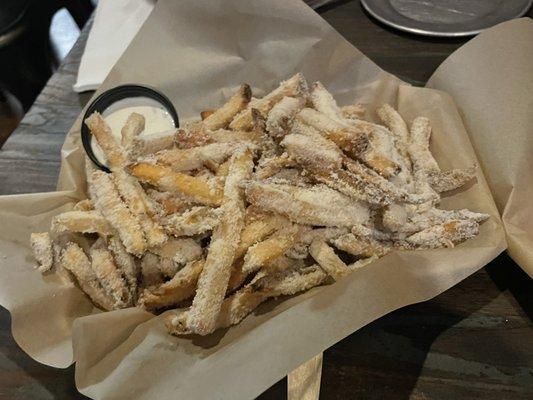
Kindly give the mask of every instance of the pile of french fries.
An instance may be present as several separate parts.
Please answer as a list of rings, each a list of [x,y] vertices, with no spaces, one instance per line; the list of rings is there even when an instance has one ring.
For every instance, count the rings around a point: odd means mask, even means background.
[[[88,198],[53,219],[50,232],[32,234],[31,245],[42,272],[53,271],[66,280],[75,282],[98,308],[109,310],[137,306],[158,312],[174,308],[166,317],[167,330],[173,334],[209,334],[220,328],[236,324],[268,298],[291,295],[341,278],[393,250],[409,250],[448,247],[475,236],[487,215],[465,210],[439,210],[440,193],[459,188],[474,177],[475,168],[442,171],[429,149],[431,128],[429,119],[419,116],[409,126],[391,106],[385,105],[376,111],[383,125],[367,121],[365,108],[360,103],[341,107],[319,81],[309,88],[302,74],[296,74],[264,97],[255,99],[246,83],[220,108],[201,112],[202,119],[172,132],[142,136],[144,118],[132,113],[122,130],[120,144],[113,136],[104,119],[96,112],[85,121],[104,153],[111,173],[95,170],[87,160]]]

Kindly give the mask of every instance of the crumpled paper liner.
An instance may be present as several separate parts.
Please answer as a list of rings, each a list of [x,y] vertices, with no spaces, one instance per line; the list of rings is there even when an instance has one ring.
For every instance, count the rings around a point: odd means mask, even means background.
[[[478,270],[506,248],[504,229],[482,170],[478,171],[476,183],[443,198],[442,208],[466,208],[490,214],[491,218],[482,225],[479,236],[452,249],[393,253],[331,285],[314,289],[296,297],[264,303],[240,324],[205,337],[179,338],[167,335],[160,316],[136,309],[99,313],[76,287],[63,285],[53,276],[43,278],[35,270],[29,247],[29,232],[48,230],[51,218],[85,196],[83,152],[79,138],[79,118],[65,139],[58,192],[51,193],[0,197],[0,224],[10,228],[0,231],[0,303],[12,313],[13,338],[32,358],[52,366],[64,367],[76,360],[76,385],[81,392],[93,398],[137,398],[141,399],[208,398],[232,399],[254,397],[299,365],[366,324],[397,308],[432,298]],[[197,117],[200,110],[218,105],[242,82],[249,82],[258,94],[264,93],[295,72],[302,71],[310,81],[321,80],[343,105],[360,100],[367,105],[370,118],[375,119],[374,110],[384,102],[394,104],[409,123],[417,115],[430,117],[434,129],[432,149],[443,169],[491,164],[491,157],[478,160],[469,138],[476,130],[466,131],[460,114],[450,96],[437,90],[410,87],[379,68],[359,52],[303,3],[278,0],[247,1],[183,0],[179,2],[160,0],[148,20],[105,81],[100,91],[125,83],[146,84],[164,92],[176,106],[182,121]],[[476,39],[483,46],[491,46],[482,35]],[[496,28],[506,32],[506,24]]]

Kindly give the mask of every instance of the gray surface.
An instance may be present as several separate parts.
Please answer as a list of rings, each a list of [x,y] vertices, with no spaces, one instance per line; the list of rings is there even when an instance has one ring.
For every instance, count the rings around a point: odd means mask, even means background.
[[[416,34],[432,36],[455,37],[472,35],[504,21],[522,16],[527,12],[533,2],[532,0],[361,0],[363,7],[374,17],[383,23],[397,29]]]

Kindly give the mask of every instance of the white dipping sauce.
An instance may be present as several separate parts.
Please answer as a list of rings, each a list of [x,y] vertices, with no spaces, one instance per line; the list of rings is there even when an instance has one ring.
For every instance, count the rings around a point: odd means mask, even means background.
[[[145,130],[138,136],[147,136],[151,134],[167,131],[175,127],[173,119],[166,109],[160,107],[147,105],[129,106],[122,108],[118,108],[114,105],[103,113],[103,117],[109,126],[113,135],[119,144],[121,143],[121,131],[128,117],[134,112],[143,115],[145,119]],[[107,165],[105,156],[93,135],[91,139],[91,147],[94,154],[101,164]]]

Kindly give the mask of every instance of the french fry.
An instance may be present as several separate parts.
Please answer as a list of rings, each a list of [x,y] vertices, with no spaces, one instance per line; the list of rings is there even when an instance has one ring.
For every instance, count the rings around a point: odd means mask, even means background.
[[[416,171],[421,171],[428,175],[432,173],[441,172],[437,162],[429,150],[429,146],[431,131],[431,126],[429,120],[423,117],[416,117],[412,124],[410,135],[408,148],[409,154],[413,164],[413,169]]]
[[[326,115],[330,118],[339,121],[343,120],[342,112],[334,98],[320,82],[316,82],[312,85],[312,89],[310,92],[309,98],[314,108],[318,111]]]
[[[193,301],[187,321],[188,328],[193,332],[204,335],[213,332],[216,328],[216,323],[227,287],[235,255],[239,242],[242,228],[244,224],[244,195],[239,183],[250,177],[253,167],[252,152],[248,149],[236,153],[232,158],[224,189],[224,196],[221,207],[223,211],[220,222],[214,229],[205,264],[199,279],[197,291]]]
[[[137,300],[138,288],[138,281],[140,273],[140,269],[135,260],[128,252],[118,237],[112,235],[108,240],[109,249],[118,268],[121,272],[128,286],[133,301]]]
[[[277,258],[283,255],[286,251],[290,249],[295,242],[298,231],[298,226],[292,225],[279,231],[275,234],[268,238],[251,246],[248,250],[244,258],[244,263],[241,270],[245,273],[251,273],[268,264]]]
[[[109,168],[111,169],[124,166],[126,162],[126,155],[123,149],[113,136],[110,128],[102,117],[98,112],[95,112],[85,120],[85,123],[88,127],[92,135],[94,135],[106,158]]]
[[[217,110],[211,109],[207,109],[209,110],[204,110],[200,112],[200,116],[202,121],[204,120],[215,112]]]
[[[32,233],[30,237],[30,242],[33,254],[35,258],[39,264],[38,270],[42,273],[46,272],[52,269],[54,260],[54,258],[51,238],[48,232],[44,232],[42,233]]]
[[[297,165],[295,161],[289,157],[285,152],[284,154],[267,159],[265,161],[256,171],[255,176],[258,179],[266,179],[280,172],[283,168],[292,167]]]
[[[397,148],[404,159],[406,167],[410,170],[411,165],[408,153],[409,133],[406,123],[398,112],[388,104],[385,104],[377,110],[377,114],[384,124],[389,128],[391,133],[395,136]]]
[[[263,115],[267,115],[271,108],[284,97],[289,96],[291,97],[306,96],[307,92],[307,84],[302,74],[299,73],[285,81],[280,83],[279,87],[260,99],[252,99],[246,108],[235,116],[235,117],[229,125],[230,129],[237,130],[251,130],[253,121],[252,118],[251,109],[254,108],[260,111]]]
[[[131,305],[132,303],[131,293],[127,289],[126,284],[113,260],[111,253],[106,248],[91,248],[90,252],[91,260],[91,267],[105,292],[113,299],[114,303],[113,308],[123,308]]]
[[[117,232],[128,252],[137,255],[142,254],[146,248],[146,242],[141,227],[130,211],[121,199],[116,187],[108,174],[100,171],[95,171],[92,175],[92,179],[94,184],[95,198],[95,208],[106,218],[109,223]]]
[[[320,226],[350,226],[356,223],[364,223],[368,218],[368,209],[364,206],[335,191],[323,186],[304,188],[293,186],[256,182],[249,184],[246,190],[247,199],[252,204],[259,207],[265,211],[278,213],[285,216],[295,223]]]
[[[348,119],[364,119],[365,113],[366,113],[366,109],[363,104],[358,103],[354,103],[356,104],[353,104],[341,107],[341,114],[343,118]]]
[[[339,249],[353,255],[363,257],[370,257],[374,255],[380,257],[386,254],[392,250],[392,246],[386,243],[380,242],[370,237],[357,236],[352,233],[348,233],[335,238],[331,242],[334,246]]]
[[[175,274],[170,281],[164,283],[158,287],[151,289],[145,289],[142,294],[140,299],[140,303],[149,309],[158,309],[172,306],[195,295],[197,281],[206,261],[201,259],[189,263]]]
[[[220,209],[216,209],[203,206],[198,206],[190,209],[181,214],[174,214],[167,217],[164,226],[167,232],[175,236],[191,236],[204,233],[211,230],[219,223],[220,217]]]
[[[162,190],[180,193],[191,198],[199,203],[209,205],[220,205],[222,198],[221,193],[212,191],[208,184],[197,178],[181,173],[173,171],[167,167],[155,165],[147,163],[138,163],[129,167],[132,174],[142,181],[153,185]]]
[[[146,192],[149,199],[156,204],[156,207],[160,208],[160,214],[167,215],[177,213],[181,213],[197,205],[198,204],[192,198],[182,195],[176,193],[166,192],[161,192],[154,189],[148,189]]]
[[[140,157],[173,147],[177,140],[180,130],[173,129],[171,130],[157,133],[153,133],[149,135],[133,137],[131,143],[129,150],[131,159],[135,160]]]
[[[249,85],[243,84],[235,94],[220,108],[203,120],[203,123],[207,129],[212,130],[223,128],[229,124],[237,113],[238,113],[246,107],[250,101],[252,93]]]
[[[289,133],[295,116],[305,105],[305,97],[283,97],[279,102],[275,104],[269,112],[266,122],[266,130],[271,137],[278,140],[282,139],[285,135]]]
[[[121,130],[121,144],[125,149],[129,149],[131,146],[134,138],[138,136],[145,128],[145,120],[144,116],[138,113],[131,113],[128,117],[125,124]]]
[[[97,233],[104,236],[109,236],[116,232],[109,222],[105,219],[101,213],[94,211],[73,211],[65,212],[56,216],[52,219],[51,230],[56,233],[70,232],[89,233]]]
[[[462,169],[455,169],[431,174],[428,176],[428,180],[431,186],[436,192],[440,193],[456,189],[461,187],[467,183],[475,178],[476,170],[476,166],[468,168]]]
[[[177,149],[164,150],[155,154],[155,162],[166,165],[175,171],[188,171],[202,168],[208,162],[219,164],[226,160],[237,148],[240,145],[237,143],[213,143],[202,146],[186,149]]]
[[[346,264],[337,256],[332,248],[324,241],[316,238],[311,244],[309,248],[309,251],[311,255],[315,260],[333,279],[337,280],[347,275],[350,271]]]
[[[477,222],[468,220],[452,220],[447,222],[429,227],[408,237],[406,240],[408,247],[415,246],[419,248],[429,248],[452,247],[457,243],[474,237],[479,233],[479,225]]]
[[[147,287],[157,286],[163,283],[163,278],[162,273],[160,269],[160,257],[150,252],[146,252],[142,257],[140,262],[141,278],[142,286],[146,288]]]
[[[80,287],[96,306],[106,310],[110,310],[114,309],[115,303],[113,299],[106,293],[100,284],[88,258],[82,249],[76,243],[69,243],[61,254],[61,263],[64,268],[71,272],[76,279]]]
[[[184,264],[202,257],[202,248],[197,242],[190,238],[170,238],[166,243],[159,247],[153,248],[150,251],[158,255],[163,258],[171,259],[177,263]]]

